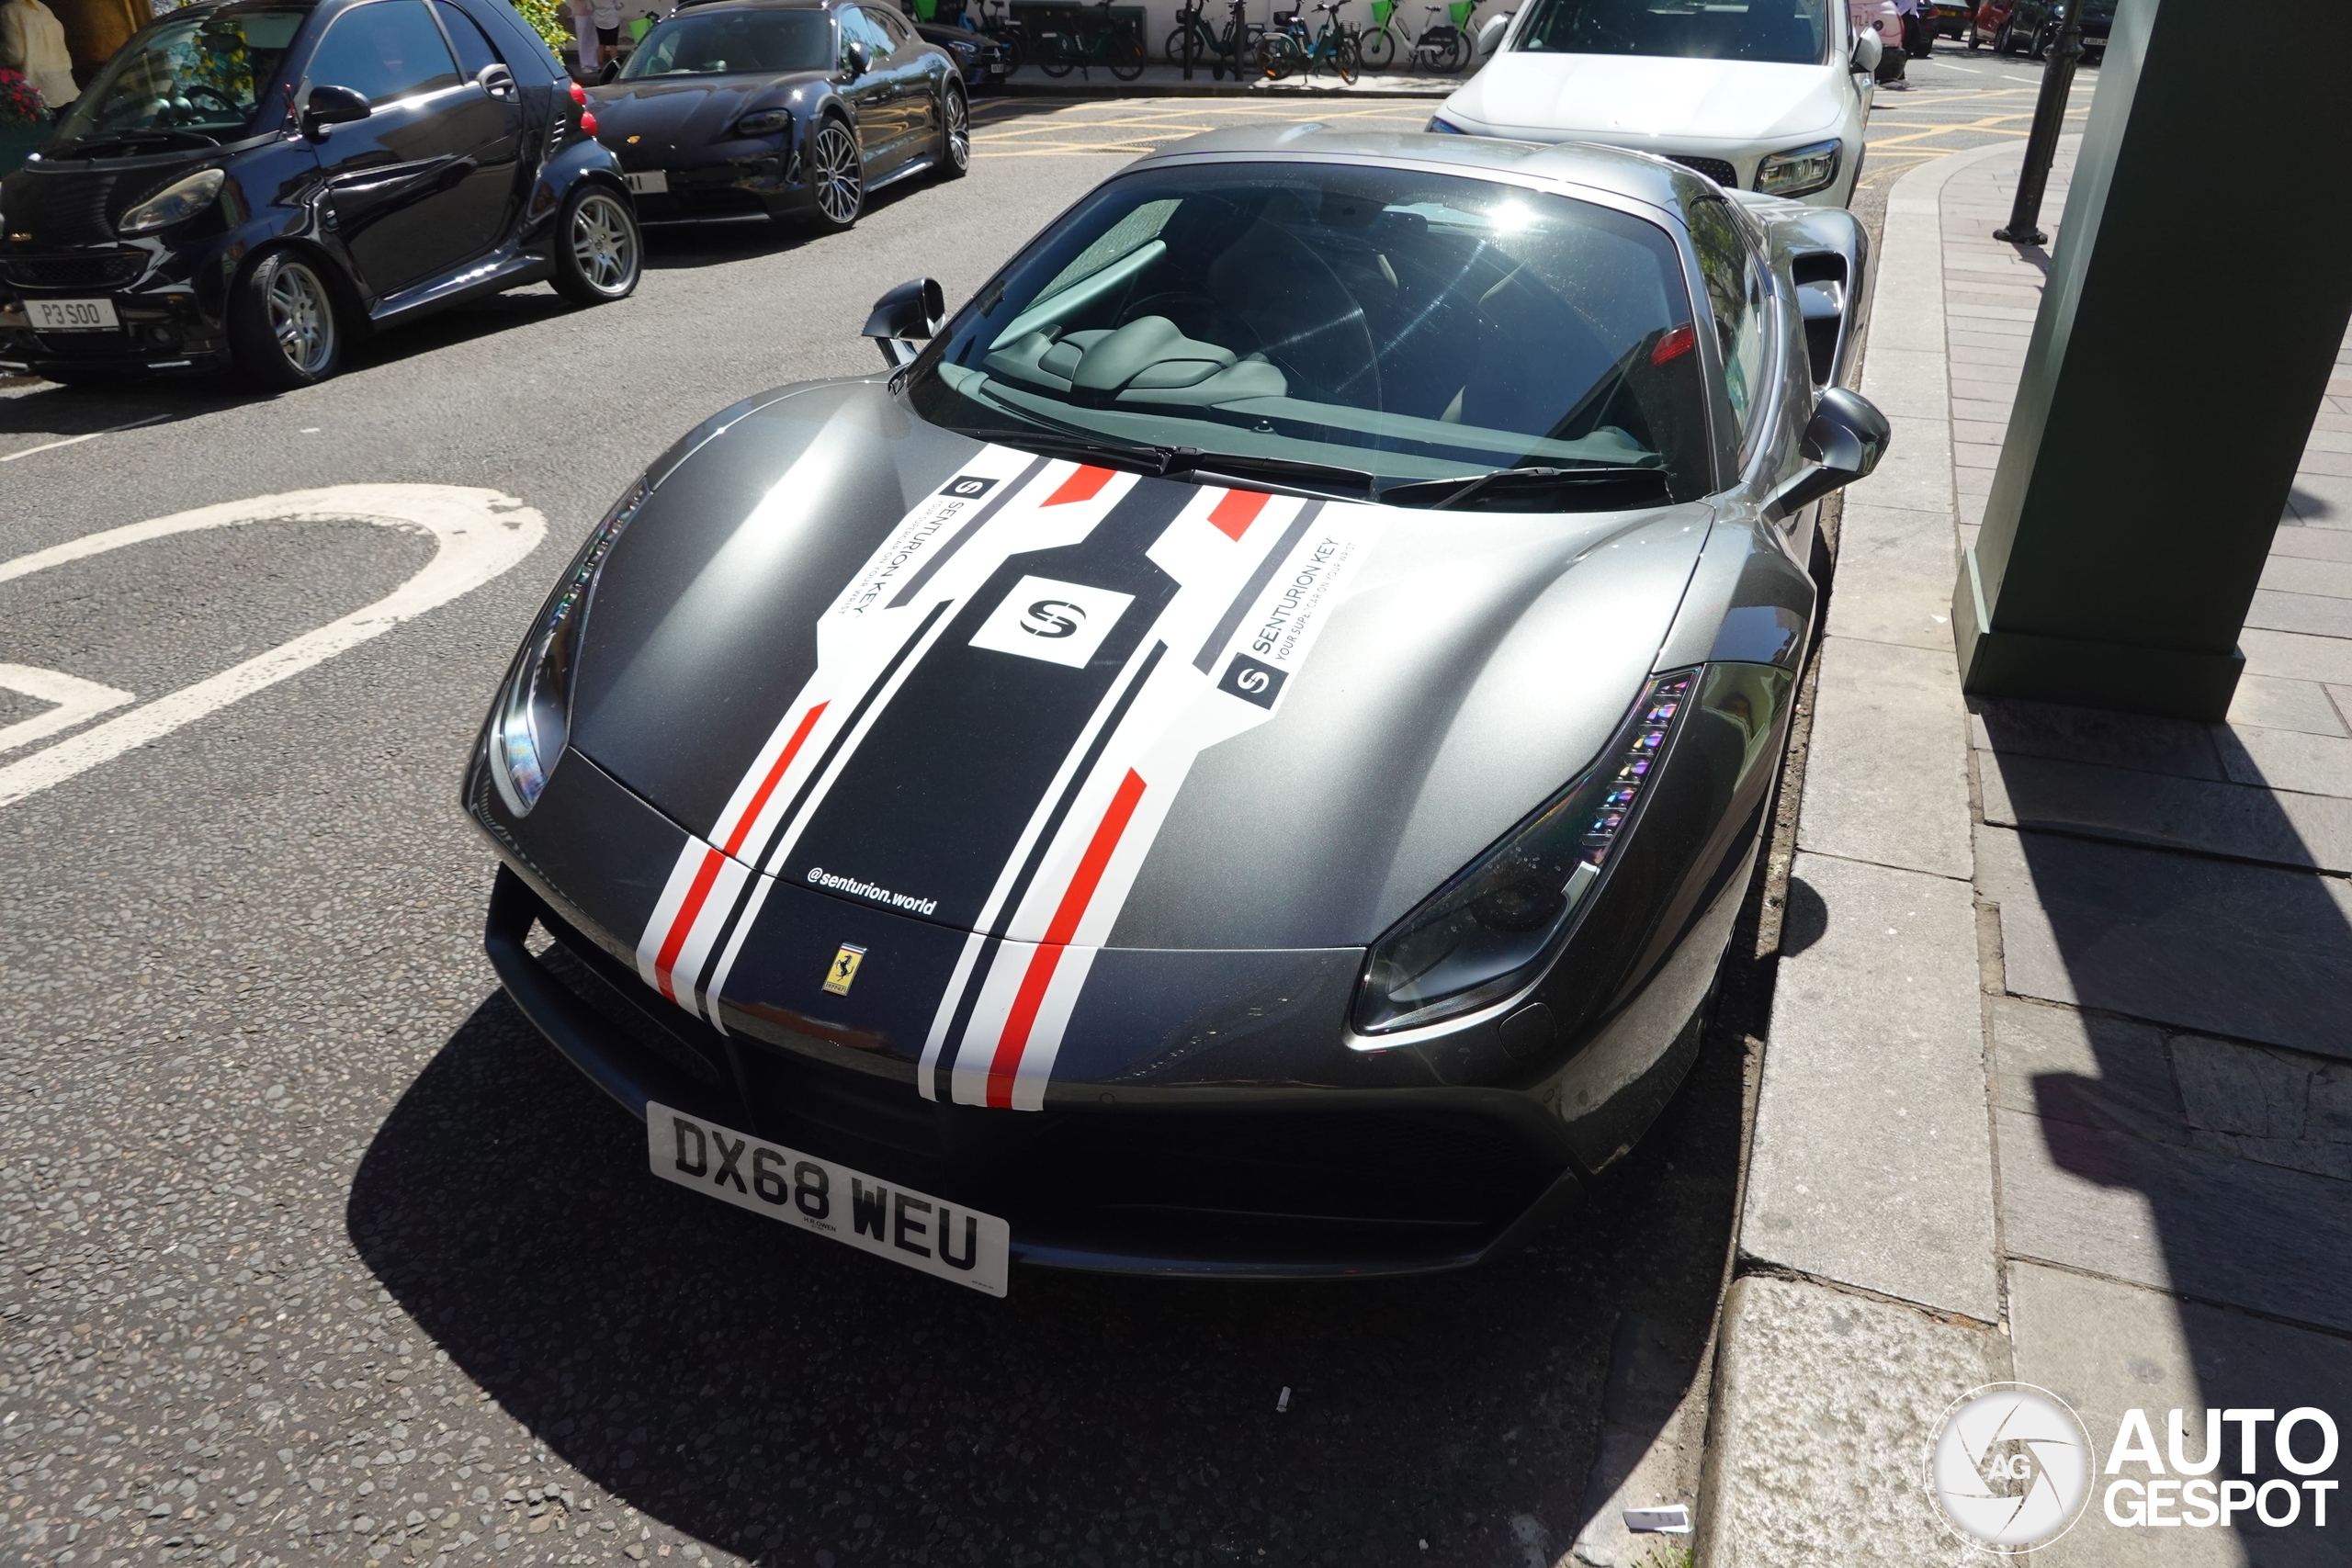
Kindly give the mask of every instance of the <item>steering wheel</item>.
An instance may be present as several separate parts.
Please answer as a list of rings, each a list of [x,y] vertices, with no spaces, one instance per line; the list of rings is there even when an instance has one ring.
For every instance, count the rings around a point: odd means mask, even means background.
[[[1206,294],[1193,290],[1168,290],[1131,303],[1120,313],[1119,326],[1148,314],[1161,316],[1172,321],[1187,337],[1230,350],[1239,358],[1266,350],[1262,336],[1242,317]]]
[[[192,99],[201,96],[210,98],[231,116],[241,116],[245,112],[244,108],[219,89],[204,84],[188,84],[182,87],[183,96]]]

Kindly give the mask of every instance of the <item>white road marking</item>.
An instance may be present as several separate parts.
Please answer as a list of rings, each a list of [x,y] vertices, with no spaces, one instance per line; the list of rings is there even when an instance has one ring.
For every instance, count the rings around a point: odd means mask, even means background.
[[[225,503],[107,530],[0,563],[0,583],[99,554],[178,534],[264,522],[361,522],[431,534],[439,547],[426,566],[384,598],[220,672],[0,768],[0,809],[107,761],[300,672],[494,579],[529,555],[546,535],[543,515],[514,499],[486,489],[435,485],[346,485]]]
[[[11,462],[20,458],[83,443],[106,434],[119,433],[152,424],[171,417],[168,413],[161,413],[123,424],[54,441],[0,456],[0,463]]]
[[[8,750],[75,727],[91,716],[135,700],[133,694],[60,672],[22,665],[0,663],[0,686],[55,705],[49,712],[0,728],[0,750]]]

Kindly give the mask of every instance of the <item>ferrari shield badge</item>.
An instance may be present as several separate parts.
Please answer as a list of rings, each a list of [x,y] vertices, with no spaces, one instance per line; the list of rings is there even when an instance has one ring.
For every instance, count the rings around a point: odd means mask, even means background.
[[[847,995],[854,981],[866,949],[857,945],[845,943],[839,949],[829,969],[823,987],[824,991],[836,995]]]

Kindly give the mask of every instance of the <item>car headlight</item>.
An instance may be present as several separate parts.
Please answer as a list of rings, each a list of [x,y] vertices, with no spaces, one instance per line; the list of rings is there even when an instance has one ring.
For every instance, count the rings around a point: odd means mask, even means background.
[[[1612,850],[1634,829],[1653,771],[1661,763],[1699,687],[1700,671],[1685,670],[1655,678],[1598,761],[1544,807],[1408,916],[1373,946],[1360,985],[1354,1021],[1358,1033],[1372,1035],[1430,1024],[1502,1000],[1532,980],[1537,968],[1554,954],[1608,871]]]
[[[583,629],[597,578],[613,545],[650,492],[641,479],[598,525],[540,612],[493,706],[489,738],[492,781],[507,808],[517,818],[528,813],[540,795],[567,742],[572,684]]]
[[[1761,193],[1787,197],[1803,195],[1824,188],[1834,181],[1839,166],[1840,142],[1833,140],[1767,155],[1758,165],[1756,187]]]
[[[116,227],[123,236],[147,232],[193,218],[214,203],[225,182],[224,171],[215,168],[199,171],[175,183],[126,212]]]
[[[1427,132],[1436,134],[1467,135],[1471,133],[1445,120],[1441,117],[1432,115],[1425,129]]]
[[[744,136],[768,136],[783,131],[790,126],[792,118],[788,109],[767,109],[753,112],[740,118],[735,127],[736,135]]]

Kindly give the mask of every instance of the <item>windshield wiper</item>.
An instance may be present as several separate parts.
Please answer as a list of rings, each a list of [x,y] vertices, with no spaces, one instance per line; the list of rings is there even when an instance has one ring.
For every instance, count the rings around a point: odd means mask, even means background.
[[[1363,499],[1371,498],[1374,477],[1370,472],[1353,468],[1272,457],[1211,452],[1191,447],[1170,448],[1162,475],[1212,475],[1248,479],[1253,479],[1312,489],[1342,488]]]
[[[1413,481],[1389,486],[1381,491],[1377,500],[1387,504],[1418,505],[1432,510],[1449,509],[1495,488],[1611,487],[1642,483],[1664,491],[1668,477],[1663,468],[1611,466],[1566,468],[1532,466],[1499,468],[1469,479]]]
[[[218,147],[220,143],[217,139],[194,130],[180,129],[139,129],[97,132],[77,138],[68,143],[66,151],[71,153],[85,153],[96,148],[117,146],[180,146]]]
[[[996,442],[1044,455],[1159,475],[1166,472],[1174,449],[1152,445],[1130,446],[1091,440],[1040,428],[1015,429],[956,426],[957,434],[986,442]]]

